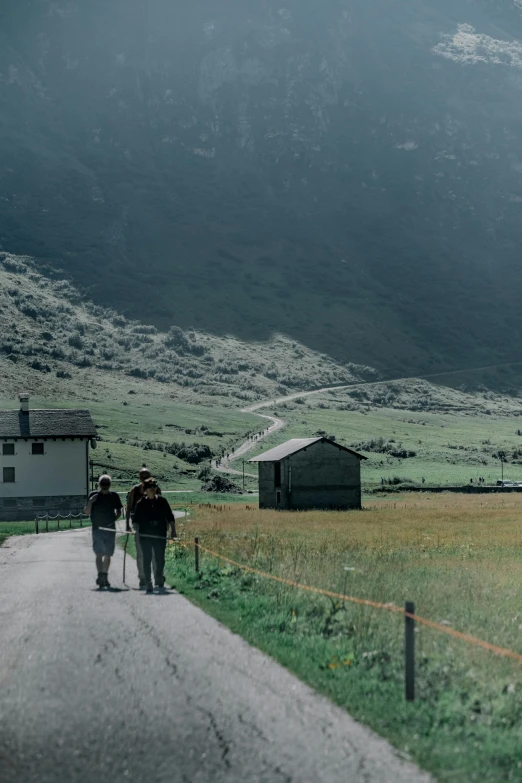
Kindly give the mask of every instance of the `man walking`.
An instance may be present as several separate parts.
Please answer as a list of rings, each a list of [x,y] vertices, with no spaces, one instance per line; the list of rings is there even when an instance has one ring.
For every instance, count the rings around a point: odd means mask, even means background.
[[[140,482],[132,488],[128,495],[126,509],[126,528],[127,532],[131,532],[131,525],[135,532],[136,556],[140,589],[144,590],[146,586],[146,581],[143,568],[143,554],[136,524],[134,519],[136,506],[141,498],[145,497],[144,483],[151,478],[151,471],[147,468],[143,466],[139,472]],[[161,496],[161,489],[157,486],[157,494]]]
[[[93,550],[96,556],[96,564],[98,575],[96,582],[99,588],[109,588],[108,574],[112,557],[115,549],[116,527],[116,521],[122,513],[122,503],[118,494],[110,490],[112,481],[110,475],[102,475],[99,480],[99,490],[90,493],[84,514],[91,517],[92,529]]]
[[[138,531],[136,537],[140,542],[143,559],[143,570],[147,594],[153,592],[152,577],[152,562],[154,554],[154,579],[156,587],[163,592],[165,583],[164,569],[167,534],[170,527],[172,539],[176,537],[175,518],[168,501],[157,493],[158,488],[157,483],[153,478],[149,478],[144,483],[145,496],[140,499],[136,506],[134,516],[134,525]]]

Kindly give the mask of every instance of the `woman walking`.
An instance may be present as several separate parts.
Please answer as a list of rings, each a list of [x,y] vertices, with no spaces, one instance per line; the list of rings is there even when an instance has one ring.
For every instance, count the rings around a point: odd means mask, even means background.
[[[164,573],[167,534],[170,527],[172,539],[176,537],[175,518],[168,501],[158,493],[158,485],[154,478],[149,478],[143,483],[144,495],[137,503],[134,514],[134,522],[136,526],[143,555],[143,569],[147,593],[153,593],[152,574],[152,563],[154,555],[154,579],[156,587],[164,591],[165,580]]]

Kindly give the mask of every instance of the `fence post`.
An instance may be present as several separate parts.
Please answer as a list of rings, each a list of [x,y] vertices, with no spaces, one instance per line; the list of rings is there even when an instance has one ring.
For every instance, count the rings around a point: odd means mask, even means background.
[[[45,516],[46,524],[46,533],[48,533],[48,513],[46,513],[46,518]]]
[[[199,567],[199,538],[195,536],[195,567],[196,573],[199,573],[200,568]]]
[[[58,514],[57,521],[57,529],[59,532],[60,528],[60,517]]]
[[[83,515],[81,515],[80,518],[80,527],[83,528]]]
[[[36,517],[35,520],[35,530],[36,534],[39,534],[39,524],[38,517]]]
[[[72,513],[70,513],[69,516],[69,523],[70,521],[69,529],[72,529]]]
[[[415,615],[414,603],[406,601],[405,606],[405,695],[407,701],[414,701],[415,695],[414,662],[414,641],[415,622],[413,618],[406,615]]]

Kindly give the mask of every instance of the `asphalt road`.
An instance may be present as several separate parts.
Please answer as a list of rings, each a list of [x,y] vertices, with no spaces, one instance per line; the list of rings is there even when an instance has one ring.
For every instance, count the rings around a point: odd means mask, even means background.
[[[390,746],[245,642],[174,592],[164,596],[144,594],[121,585],[122,554],[116,554],[111,581],[123,591],[99,592],[94,589],[95,571],[88,530],[12,538],[0,553],[0,783],[240,783],[395,783],[427,783],[431,778],[397,756]],[[130,582],[136,586],[134,561],[130,561]]]

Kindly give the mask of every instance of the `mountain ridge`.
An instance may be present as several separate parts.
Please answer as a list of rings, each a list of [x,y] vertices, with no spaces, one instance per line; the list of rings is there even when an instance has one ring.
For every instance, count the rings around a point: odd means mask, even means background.
[[[165,0],[83,4],[74,0],[32,0],[5,11],[0,32],[0,95],[5,107],[0,160],[3,217],[0,228],[1,248],[64,268],[91,298],[165,329],[171,324],[261,341],[276,331],[342,361],[369,364],[388,374],[439,371],[519,359],[519,287],[516,277],[522,196],[518,142],[522,115],[517,103],[522,85],[521,61],[522,16],[516,2],[399,0],[352,4],[339,0],[275,3],[203,2],[177,14]]]

